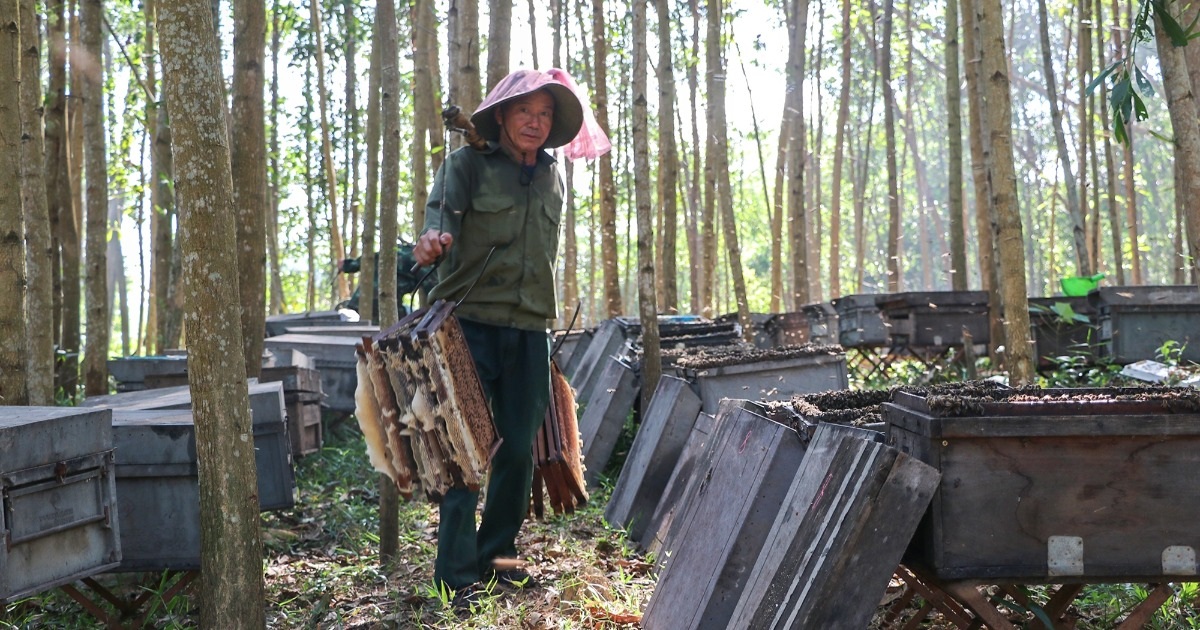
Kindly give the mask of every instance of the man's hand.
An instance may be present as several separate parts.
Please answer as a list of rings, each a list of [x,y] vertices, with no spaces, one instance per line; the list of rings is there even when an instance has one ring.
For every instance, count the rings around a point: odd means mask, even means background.
[[[413,250],[414,257],[420,266],[427,266],[437,261],[453,244],[453,238],[451,234],[430,229],[420,236]]]

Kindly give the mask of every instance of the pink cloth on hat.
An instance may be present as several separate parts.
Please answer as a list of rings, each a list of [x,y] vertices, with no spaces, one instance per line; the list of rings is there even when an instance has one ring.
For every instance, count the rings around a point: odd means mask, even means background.
[[[589,101],[568,73],[560,68],[552,68],[544,73],[544,75],[564,85],[573,92],[581,103],[583,118],[583,123],[579,132],[572,141],[563,147],[564,156],[573,161],[581,159],[595,159],[611,151],[611,142],[595,118],[589,105]]]

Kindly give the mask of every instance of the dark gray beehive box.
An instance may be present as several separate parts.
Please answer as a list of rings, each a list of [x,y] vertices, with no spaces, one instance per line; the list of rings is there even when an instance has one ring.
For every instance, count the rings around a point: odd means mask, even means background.
[[[322,390],[326,396],[324,406],[335,412],[349,414],[355,411],[354,393],[357,387],[357,379],[355,345],[361,342],[361,338],[335,335],[317,335],[290,333],[267,338],[264,343],[265,349],[270,351],[297,350],[311,358],[321,376]]]
[[[107,369],[117,383],[118,392],[138,391],[147,388],[146,380],[148,376],[181,376],[186,378],[187,368],[187,355],[163,355],[159,356],[133,356],[107,360]]]
[[[196,570],[200,564],[199,495],[195,429],[192,413],[186,410],[115,410],[113,418],[113,438],[116,449],[116,482],[119,512],[122,516],[121,542],[124,557],[118,571]],[[290,478],[291,468],[272,455],[278,451],[276,432],[259,432],[256,424],[255,441],[261,509],[270,509],[267,504],[285,502],[278,479]]]
[[[260,505],[263,510],[283,509],[294,506],[294,474],[285,419],[283,383],[278,382],[249,384],[249,398],[254,433],[256,462],[259,478],[259,493]],[[90,407],[105,407],[117,410],[190,410],[192,403],[188,387],[174,387],[87,398],[80,405]]]
[[[1158,352],[1168,341],[1186,344],[1179,359],[1185,361],[1200,362],[1200,300],[1200,290],[1194,285],[1170,286],[1103,287],[1088,294],[1089,302],[1098,310],[1100,330],[1101,351],[1115,363],[1125,364],[1148,359],[1159,359]]]
[[[61,407],[4,407],[0,414],[0,528],[0,602],[22,597],[112,569],[121,561],[113,472],[111,412],[105,409],[84,409]]]
[[[271,337],[285,334],[289,328],[316,326],[331,326],[369,324],[370,322],[360,320],[357,313],[353,311],[343,309],[341,310],[316,311],[288,314],[269,315],[265,320],[266,336]]]
[[[837,313],[840,344],[847,348],[876,348],[889,346],[890,336],[877,303],[878,295],[872,294],[858,294],[845,296],[832,300],[832,305]]]

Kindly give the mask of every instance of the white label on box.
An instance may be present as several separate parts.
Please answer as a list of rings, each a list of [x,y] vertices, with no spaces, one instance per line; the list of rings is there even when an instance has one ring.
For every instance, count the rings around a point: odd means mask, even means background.
[[[1075,536],[1050,536],[1047,543],[1048,576],[1080,576],[1084,573],[1083,550],[1083,538]]]
[[[1164,575],[1197,575],[1197,560],[1195,548],[1187,546],[1167,546],[1162,553],[1162,567]]]

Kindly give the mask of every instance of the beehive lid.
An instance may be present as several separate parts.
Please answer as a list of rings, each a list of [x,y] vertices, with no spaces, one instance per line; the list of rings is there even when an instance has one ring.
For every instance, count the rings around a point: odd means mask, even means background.
[[[186,410],[134,410],[118,409],[113,412],[113,438],[115,449],[115,462],[118,466],[176,464],[194,464],[197,460],[194,423],[192,413]]]
[[[0,413],[0,473],[16,471],[105,451],[112,448],[111,413],[108,409],[83,409],[75,407],[2,407]]]

